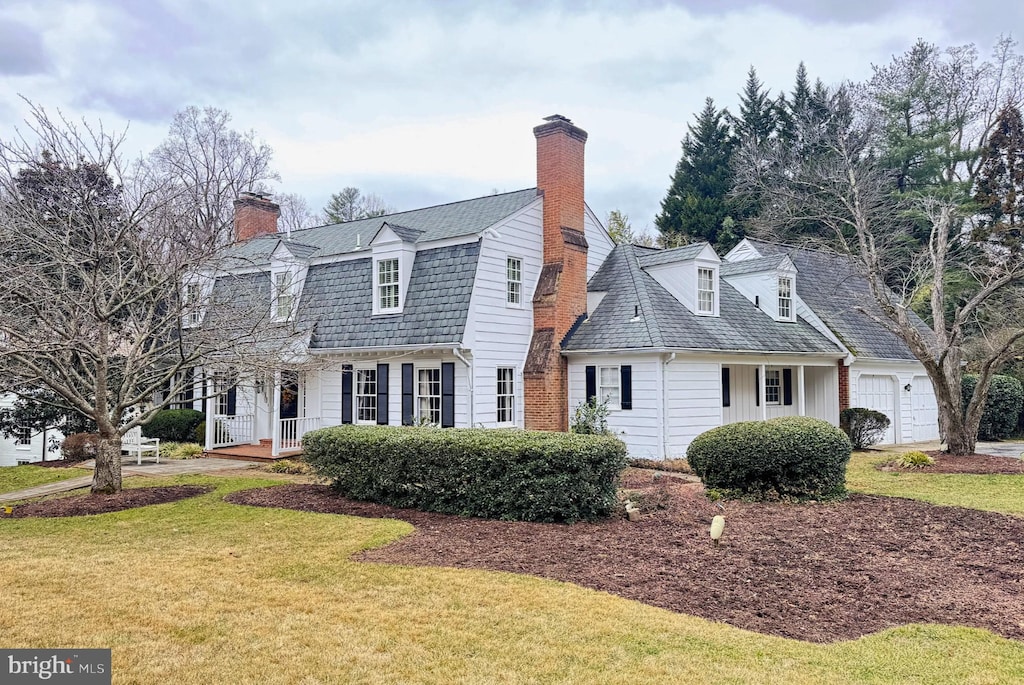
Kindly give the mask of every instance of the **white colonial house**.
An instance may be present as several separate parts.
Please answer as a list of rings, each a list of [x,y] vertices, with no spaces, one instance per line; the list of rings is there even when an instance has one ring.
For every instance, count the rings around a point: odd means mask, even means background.
[[[176,406],[192,406],[207,413],[206,449],[230,451],[262,444],[273,457],[301,448],[302,434],[318,427],[351,423],[566,430],[574,407],[595,396],[609,402],[611,427],[622,436],[635,457],[681,457],[696,434],[728,422],[805,414],[837,423],[841,407],[868,405],[892,418],[891,443],[937,438],[934,398],[921,367],[897,338],[856,308],[871,307],[863,282],[844,260],[808,250],[747,240],[723,257],[705,243],[665,251],[614,243],[583,199],[585,132],[557,114],[535,129],[538,166],[537,187],[379,217],[279,234],[276,230],[277,204],[251,194],[236,201],[236,242],[228,255],[238,267],[214,280],[213,291],[230,296],[230,287],[262,294],[271,318],[306,331],[303,346],[270,374],[227,368],[195,372],[195,392],[178,397]],[[204,403],[193,398],[213,393]]]
[[[54,444],[58,445],[63,438],[63,434],[58,431],[38,431],[28,428],[24,428],[16,434],[6,438],[0,436],[0,467],[61,459],[62,455],[59,449],[52,450],[48,449]],[[0,396],[0,409],[6,409],[12,407],[15,399],[14,395],[9,394]]]

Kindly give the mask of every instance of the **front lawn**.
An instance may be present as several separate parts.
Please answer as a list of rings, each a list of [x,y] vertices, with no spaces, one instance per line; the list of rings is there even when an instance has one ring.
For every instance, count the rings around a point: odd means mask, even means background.
[[[220,500],[228,492],[275,483],[265,479],[190,476],[172,479],[145,479],[145,485],[194,484],[215,486],[217,491],[179,502],[97,516],[63,519],[0,519],[0,619],[6,647],[113,647],[113,682],[219,683],[224,682],[468,682],[615,682],[832,683],[865,682],[994,683],[1024,681],[1024,644],[980,630],[933,626],[909,626],[826,646],[761,635],[567,584],[514,574],[356,562],[348,559],[355,552],[385,544],[411,532],[408,523],[232,505]]]
[[[847,471],[847,485],[851,491],[872,494],[916,499],[940,505],[959,506],[1020,516],[1024,516],[1024,475],[987,475],[949,474],[903,471],[882,471],[876,468],[878,464],[893,458],[893,453],[874,451],[859,451],[852,455]]]
[[[73,468],[57,468],[41,467],[28,464],[16,466],[0,467],[0,493],[5,493],[89,474],[88,470]]]

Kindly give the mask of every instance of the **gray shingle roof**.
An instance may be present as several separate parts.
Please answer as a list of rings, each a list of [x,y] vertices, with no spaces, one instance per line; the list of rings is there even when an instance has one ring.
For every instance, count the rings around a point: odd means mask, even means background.
[[[871,293],[868,282],[858,271],[850,258],[821,251],[747,238],[762,255],[788,255],[798,270],[796,282],[798,294],[840,340],[857,356],[886,359],[916,359],[901,339],[856,309],[860,307],[883,316]],[[921,330],[929,334],[927,326],[911,313]]]
[[[725,276],[733,275],[734,276],[776,270],[784,259],[786,255],[777,255],[753,259],[730,263],[724,261],[720,266],[720,275]]]
[[[835,345],[801,318],[794,323],[777,322],[760,310],[724,281],[720,281],[720,317],[698,316],[692,313],[653,278],[640,268],[640,259],[651,252],[629,245],[621,245],[616,247],[590,282],[588,290],[608,292],[601,303],[579,327],[565,346],[566,350],[634,349],[694,349],[714,351],[750,351],[841,354]]]
[[[461,341],[466,323],[479,252],[479,242],[417,251],[402,313],[372,316],[373,283],[371,257],[310,266],[303,289],[298,312],[298,321],[316,324],[309,347],[319,349],[457,343]]]
[[[319,248],[315,246],[309,245],[285,238],[280,241],[294,257],[305,260],[308,259],[317,253]]]
[[[318,257],[345,254],[361,249],[368,249],[369,243],[385,223],[405,230],[408,236],[414,231],[421,232],[414,238],[417,243],[475,234],[509,216],[537,199],[538,193],[536,187],[522,190],[360,220],[293,231],[291,235],[293,240],[319,249]],[[231,247],[227,253],[230,267],[266,263],[280,235],[258,237]]]
[[[645,268],[665,264],[692,259],[698,255],[708,244],[701,242],[675,248],[646,252],[638,255],[640,265]]]

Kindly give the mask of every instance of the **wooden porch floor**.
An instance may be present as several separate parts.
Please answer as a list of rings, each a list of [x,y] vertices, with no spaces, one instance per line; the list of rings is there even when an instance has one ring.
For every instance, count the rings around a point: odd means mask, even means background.
[[[302,448],[284,451],[277,457],[271,456],[272,448],[268,445],[238,445],[204,451],[204,456],[227,459],[269,463],[282,459],[298,457],[302,454]]]

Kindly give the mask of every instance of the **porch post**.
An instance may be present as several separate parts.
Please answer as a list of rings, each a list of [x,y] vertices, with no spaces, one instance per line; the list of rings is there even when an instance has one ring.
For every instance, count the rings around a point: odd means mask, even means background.
[[[797,367],[798,405],[798,416],[806,416],[805,393],[805,368],[802,364]]]
[[[275,457],[279,456],[281,448],[281,426],[280,415],[281,389],[282,375],[280,370],[274,370],[273,408],[271,414],[272,438],[272,456]]]
[[[210,391],[210,374],[204,374],[204,381],[205,410],[206,416],[204,441],[206,450],[213,450],[216,423],[215,414],[215,399]]]
[[[762,416],[762,420],[767,420],[766,384],[766,365],[762,363],[760,366],[759,377],[760,380],[759,387],[755,389],[759,396]]]

